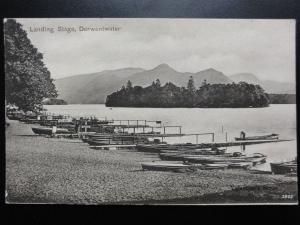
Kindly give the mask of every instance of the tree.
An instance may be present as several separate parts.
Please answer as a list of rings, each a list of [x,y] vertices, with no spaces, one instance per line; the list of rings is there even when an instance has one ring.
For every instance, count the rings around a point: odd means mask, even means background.
[[[187,88],[190,93],[195,93],[196,92],[196,88],[195,88],[193,76],[190,76],[189,80],[188,81]]]
[[[155,87],[159,87],[157,88],[161,87],[161,83],[159,79],[156,79],[155,85],[157,86]]]
[[[130,90],[131,88],[132,90],[132,84],[130,80],[128,80],[126,85],[126,89]]]
[[[207,82],[205,78],[201,84],[201,86],[206,86],[207,84]]]
[[[22,29],[22,25],[17,22],[13,19],[7,19],[4,24],[5,59],[5,91],[7,103],[16,105],[21,109],[25,111],[38,111],[42,109],[42,101],[46,98],[53,98],[57,97],[57,92],[53,80],[50,76],[50,73],[43,62],[43,55],[33,45],[27,35],[26,31]]]
[[[193,79],[191,77],[186,87],[179,87],[169,82],[159,88],[156,87],[156,83],[152,83],[152,85],[144,88],[140,86],[136,86],[124,92],[122,90],[113,93],[107,97],[106,106],[133,107],[209,107],[265,107],[269,105],[269,97],[259,85],[250,84],[243,82],[236,84],[235,83],[229,84],[209,84],[203,85],[197,90],[194,89]]]

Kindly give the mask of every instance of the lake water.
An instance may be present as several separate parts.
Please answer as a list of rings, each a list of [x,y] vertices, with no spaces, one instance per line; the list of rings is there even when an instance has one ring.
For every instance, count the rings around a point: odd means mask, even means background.
[[[162,121],[164,125],[178,125],[182,126],[182,133],[200,133],[215,132],[215,141],[226,141],[226,134],[228,141],[234,140],[234,137],[238,137],[241,131],[246,132],[246,136],[259,135],[274,133],[280,134],[280,138],[285,139],[293,139],[293,141],[245,146],[245,154],[259,152],[267,155],[267,163],[257,167],[260,169],[270,170],[269,162],[278,162],[293,159],[297,154],[296,131],[296,104],[272,105],[265,108],[169,108],[140,108],[106,107],[102,104],[93,105],[51,105],[45,106],[49,113],[62,114],[68,114],[76,117],[93,115],[100,118],[130,120],[145,120]],[[188,142],[196,143],[195,135],[194,136],[170,138],[163,139],[169,143]],[[199,136],[198,142],[212,142],[211,135]],[[166,128],[166,133],[178,133],[178,128]],[[228,151],[242,151],[240,146],[228,148]],[[136,121],[132,121],[131,124],[136,124]],[[141,127],[140,129],[135,131],[142,131]],[[156,131],[163,131],[158,129]]]

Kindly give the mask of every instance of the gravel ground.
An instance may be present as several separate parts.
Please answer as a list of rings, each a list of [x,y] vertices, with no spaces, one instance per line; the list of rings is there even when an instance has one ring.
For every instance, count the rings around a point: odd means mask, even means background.
[[[290,177],[278,175],[250,174],[248,171],[238,170],[212,171],[202,171],[183,173],[148,171],[141,170],[140,162],[159,159],[157,155],[144,153],[133,150],[91,150],[87,144],[75,139],[36,137],[31,130],[31,125],[21,123],[17,121],[10,121],[10,125],[6,130],[6,185],[7,195],[6,202],[11,203],[51,203],[74,204],[103,204],[129,202],[139,202],[155,200],[185,199],[197,198],[206,194],[219,193],[237,188],[258,185],[281,185],[293,183],[297,186],[297,177]]]

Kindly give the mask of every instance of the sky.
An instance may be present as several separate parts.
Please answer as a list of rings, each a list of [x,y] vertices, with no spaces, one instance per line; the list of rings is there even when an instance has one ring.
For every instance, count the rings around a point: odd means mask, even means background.
[[[252,73],[262,80],[270,80],[286,82],[295,82],[295,21],[291,20],[205,19],[146,19],[142,18],[136,19],[108,19],[103,18],[93,19],[17,19],[23,26],[32,42],[44,56],[44,62],[51,73],[52,78],[57,79],[78,74],[86,74],[105,70],[118,69],[126,67],[137,67],[147,69],[151,69],[162,63],[166,63],[179,72],[196,72],[210,68],[218,70],[227,75],[244,72]],[[116,27],[118,31],[80,31],[80,26],[88,28]],[[59,31],[58,27],[74,28],[74,32]],[[54,32],[40,30],[46,28],[53,28]]]

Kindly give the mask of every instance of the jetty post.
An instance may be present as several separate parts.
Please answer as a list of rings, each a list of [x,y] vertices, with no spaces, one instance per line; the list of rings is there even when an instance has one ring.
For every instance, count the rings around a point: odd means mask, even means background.
[[[225,139],[227,143],[228,141],[228,133],[226,131],[225,135]]]
[[[212,133],[212,141],[213,143],[215,138],[214,137],[214,133]]]
[[[80,127],[83,128],[84,128],[84,132],[86,133],[88,128],[91,128],[91,126],[87,124],[87,121],[85,121],[85,124]]]

